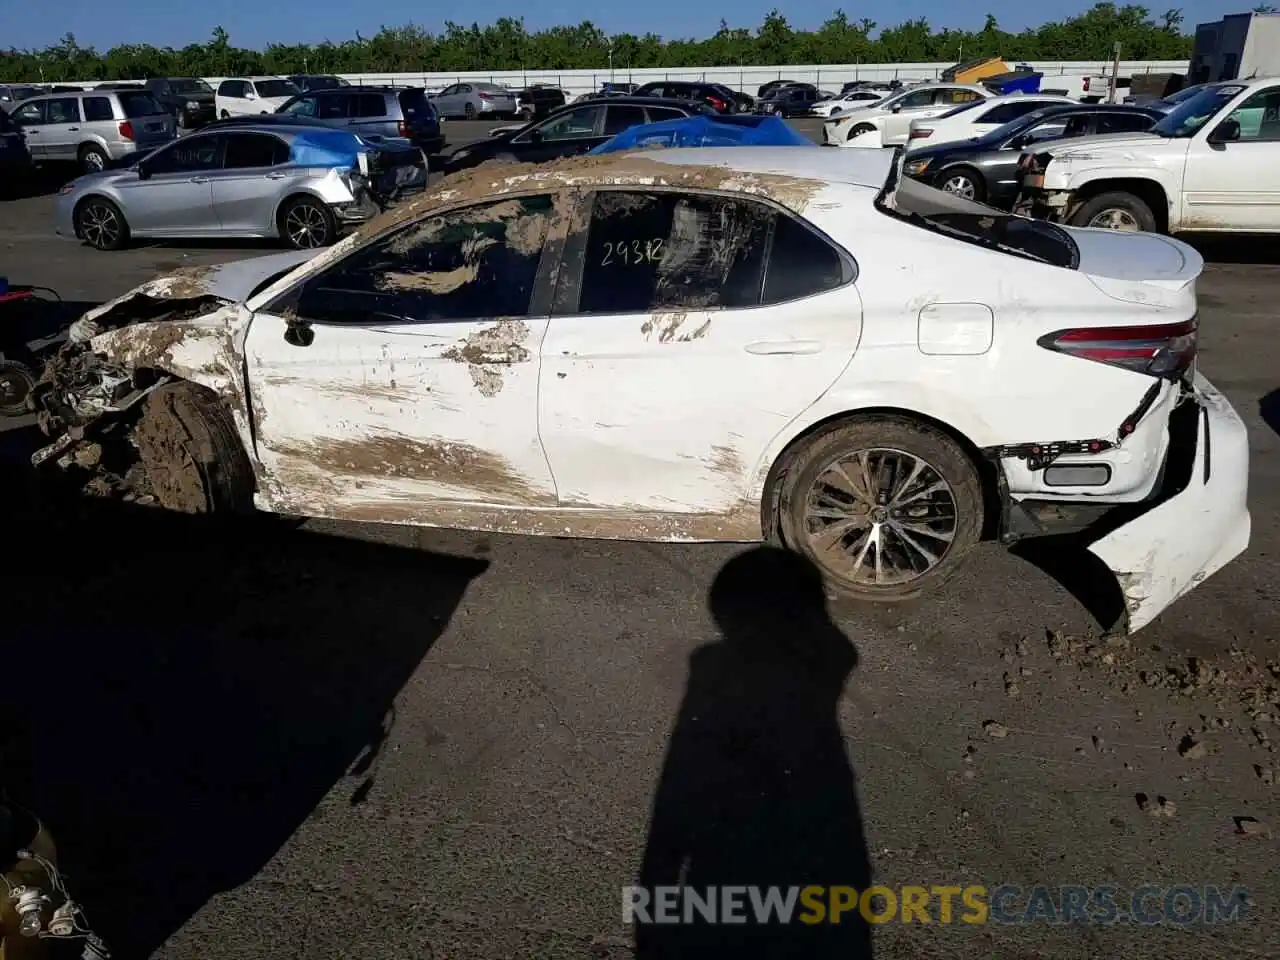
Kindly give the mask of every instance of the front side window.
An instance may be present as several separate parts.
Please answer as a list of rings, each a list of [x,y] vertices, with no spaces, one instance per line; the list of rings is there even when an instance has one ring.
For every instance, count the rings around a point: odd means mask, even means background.
[[[1012,102],[999,105],[984,112],[975,122],[986,124],[1004,124],[1044,106],[1044,104],[1036,101],[1027,101],[1023,102]]]
[[[28,126],[44,125],[46,101],[39,101],[24,104],[12,112],[12,116],[18,123]]]
[[[225,80],[219,86],[217,90],[217,95],[225,97],[237,97],[241,96],[238,82],[231,80]]]
[[[292,83],[286,80],[274,79],[254,81],[254,85],[259,96],[265,98],[290,97],[299,95],[302,91]]]
[[[316,104],[315,118],[322,120],[330,120],[345,119],[348,115],[348,111],[350,107],[350,99],[347,95],[340,93],[320,93],[315,96]]]
[[[897,105],[904,109],[920,108],[932,105],[934,102],[934,91],[925,89],[907,94],[897,101],[889,106]]]
[[[281,106],[280,113],[292,116],[308,118],[315,118],[317,109],[317,98],[313,96],[301,96]]]
[[[751,307],[814,293],[842,282],[843,270],[839,255],[823,239],[774,208],[754,200],[672,192],[604,191],[597,193],[586,237],[578,310],[582,313],[643,313],[658,310],[702,310]]]
[[[179,139],[170,146],[154,153],[145,159],[146,169],[153,174],[183,173],[218,169],[220,165],[222,137],[218,135],[190,136]]]
[[[1273,87],[1259,91],[1250,96],[1225,119],[1234,120],[1239,124],[1240,130],[1237,141],[1273,141],[1280,140],[1280,88]]]
[[[543,141],[554,141],[576,139],[595,135],[596,124],[601,110],[601,106],[590,106],[569,111],[546,121],[536,129]]]
[[[423,219],[369,245],[308,281],[296,308],[305,318],[322,322],[384,323],[389,319],[420,323],[527,316],[553,212],[553,197],[545,195],[492,202]]]

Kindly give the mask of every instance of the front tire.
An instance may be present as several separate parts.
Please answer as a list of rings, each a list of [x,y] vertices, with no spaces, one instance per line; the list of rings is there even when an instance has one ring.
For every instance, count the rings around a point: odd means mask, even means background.
[[[937,180],[940,190],[965,199],[982,202],[986,195],[985,185],[980,175],[969,169],[960,168],[944,171]]]
[[[10,418],[23,416],[30,412],[27,407],[27,399],[36,384],[36,375],[30,367],[20,362],[7,359],[0,359],[0,416]]]
[[[254,484],[252,468],[228,411],[210,392],[188,382],[162,385],[145,399],[142,413],[134,429],[133,440],[139,452],[146,486],[162,508],[189,514],[251,512]]]
[[[86,144],[80,148],[78,157],[81,168],[84,173],[96,173],[106,169],[109,159],[104,151],[98,146],[94,144]]]
[[[1082,204],[1070,218],[1070,226],[1096,227],[1127,232],[1158,232],[1159,228],[1154,212],[1148,204],[1136,195],[1123,191],[1113,191],[1098,195]]]
[[[938,429],[907,417],[875,416],[839,422],[815,434],[789,456],[778,487],[776,531],[783,545],[811,559],[833,589],[855,599],[883,602],[904,601],[941,585],[960,569],[968,553],[979,542],[983,528],[984,497],[981,479],[972,460],[958,443]]]
[[[876,129],[873,124],[863,123],[854,126],[850,131],[846,140],[851,140],[857,137],[873,131]]]
[[[130,234],[128,223],[119,207],[111,201],[103,197],[92,196],[82,201],[77,207],[75,213],[75,223],[77,232],[88,244],[96,249],[105,251],[122,249],[128,242]]]
[[[331,245],[337,237],[337,224],[332,210],[325,204],[311,197],[296,197],[286,202],[280,211],[279,218],[280,236],[291,249],[313,249]]]

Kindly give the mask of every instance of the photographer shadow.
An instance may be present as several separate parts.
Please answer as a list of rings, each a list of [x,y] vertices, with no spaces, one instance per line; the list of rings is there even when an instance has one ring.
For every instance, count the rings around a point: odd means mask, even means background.
[[[798,899],[789,923],[756,923],[750,893],[739,897],[746,923],[725,923],[720,912],[725,886],[755,888],[762,899],[773,886],[784,899],[792,888],[825,887],[820,901],[829,904],[828,889],[839,886],[864,891],[872,876],[854,778],[838,719],[838,700],[859,659],[853,644],[828,617],[822,580],[812,562],[791,552],[761,546],[738,555],[723,566],[710,591],[709,606],[723,637],[691,654],[688,683],[655,798],[639,883],[653,898],[651,916],[663,887],[679,887],[716,898],[717,922],[636,923],[637,957],[647,960],[678,958],[870,958],[870,929],[855,908],[833,922],[801,923],[807,905]]]

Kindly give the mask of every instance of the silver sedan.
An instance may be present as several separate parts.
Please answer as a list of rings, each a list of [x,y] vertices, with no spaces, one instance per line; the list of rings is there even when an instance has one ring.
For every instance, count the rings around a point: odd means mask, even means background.
[[[517,95],[508,89],[493,83],[466,82],[451,85],[430,98],[438,113],[443,117],[473,119],[480,117],[515,117],[519,111]]]
[[[389,175],[406,184],[415,178],[426,183],[419,151],[403,151],[408,158],[403,168],[370,170],[370,155],[380,152],[351,133],[324,127],[241,126],[188,135],[125,166],[78,178],[60,190],[56,207],[56,233],[80,239],[97,249],[112,250],[125,246],[131,238],[190,238],[249,237],[278,238],[295,249],[325,246],[334,242],[343,226],[365,221],[380,211],[373,177]]]

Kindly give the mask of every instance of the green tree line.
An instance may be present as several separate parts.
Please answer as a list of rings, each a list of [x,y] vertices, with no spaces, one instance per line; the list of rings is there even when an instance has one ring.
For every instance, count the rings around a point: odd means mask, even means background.
[[[1107,61],[1119,41],[1124,60],[1176,60],[1190,57],[1192,39],[1182,32],[1183,12],[1174,8],[1154,19],[1145,6],[1099,3],[1081,15],[1013,33],[1001,29],[994,16],[988,15],[981,31],[935,29],[923,18],[887,27],[837,11],[815,31],[795,30],[777,9],[757,29],[735,28],[724,22],[710,39],[665,39],[655,34],[608,34],[590,22],[529,33],[520,19],[503,18],[488,26],[447,23],[443,32],[435,35],[417,26],[384,27],[375,36],[315,44],[273,44],[260,51],[233,46],[228,32],[219,26],[208,41],[172,49],[131,43],[103,51],[80,45],[71,33],[47,49],[0,51],[0,81],[34,81],[139,79],[151,76],[227,76],[253,74],[437,72],[656,68],[956,61],[996,55],[1009,60]]]

